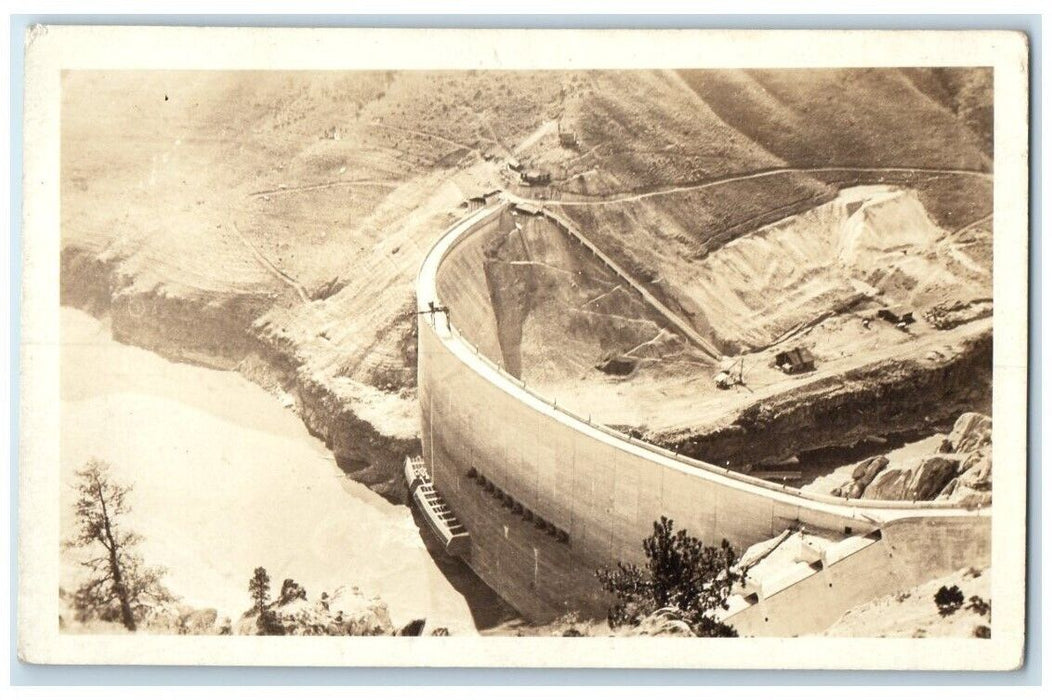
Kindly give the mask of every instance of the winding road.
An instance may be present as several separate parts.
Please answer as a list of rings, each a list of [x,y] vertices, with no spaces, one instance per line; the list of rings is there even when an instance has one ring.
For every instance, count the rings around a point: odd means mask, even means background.
[[[594,199],[551,199],[529,198],[508,194],[509,200],[515,202],[568,206],[596,206],[629,202],[676,193],[696,191],[731,183],[751,180],[785,174],[810,174],[840,172],[875,173],[911,173],[937,175],[953,175],[977,177],[991,181],[992,174],[984,171],[906,167],[889,167],[873,168],[851,167],[820,167],[818,168],[777,168],[726,177],[699,183],[652,189],[642,192],[607,195]]]

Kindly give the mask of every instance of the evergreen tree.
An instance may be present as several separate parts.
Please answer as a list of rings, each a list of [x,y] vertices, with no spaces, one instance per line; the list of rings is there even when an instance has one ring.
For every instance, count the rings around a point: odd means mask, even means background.
[[[249,583],[249,591],[254,602],[254,608],[257,614],[257,624],[258,634],[262,635],[277,636],[285,634],[285,630],[276,614],[270,607],[270,578],[264,567],[257,567]]]
[[[79,529],[78,535],[65,543],[65,547],[92,548],[98,555],[81,562],[91,573],[75,592],[73,602],[78,618],[84,620],[94,616],[104,620],[118,620],[130,631],[135,631],[148,605],[170,601],[174,599],[161,583],[164,569],[146,566],[134,549],[142,540],[141,536],[123,527],[121,520],[130,510],[127,499],[132,487],[117,483],[110,475],[110,465],[103,461],[91,459],[77,474],[77,490],[79,495],[75,508]]]
[[[264,567],[257,567],[249,583],[249,591],[254,602],[257,615],[262,616],[266,609],[269,602],[270,594],[270,578]]]
[[[733,628],[715,619],[714,612],[727,609],[727,599],[734,583],[740,579],[740,574],[732,568],[737,556],[725,539],[719,547],[705,546],[702,541],[687,534],[686,530],[674,531],[672,520],[663,516],[654,525],[654,533],[643,541],[643,549],[647,562],[645,567],[619,562],[616,569],[602,569],[596,572],[603,589],[615,595],[617,599],[610,609],[608,618],[611,626],[637,625],[646,617],[661,609],[671,609],[686,622],[696,636],[713,637],[737,636]]]

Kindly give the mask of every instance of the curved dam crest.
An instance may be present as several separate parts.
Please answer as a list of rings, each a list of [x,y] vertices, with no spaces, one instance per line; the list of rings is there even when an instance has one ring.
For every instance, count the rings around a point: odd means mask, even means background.
[[[623,561],[641,563],[641,542],[662,514],[709,544],[726,538],[738,551],[790,529],[801,528],[842,538],[885,530],[882,546],[895,550],[903,580],[933,564],[930,554],[919,551],[917,533],[933,525],[953,531],[950,542],[975,542],[942,555],[929,576],[977,555],[989,557],[988,512],[967,510],[947,503],[864,501],[806,493],[687,458],[628,436],[562,409],[555,401],[535,393],[489,357],[503,358],[495,318],[482,296],[485,287],[479,238],[507,226],[511,209],[504,203],[475,212],[453,226],[427,255],[418,278],[418,380],[424,453],[438,490],[471,534],[470,565],[482,579],[529,619],[543,622],[573,611],[601,617],[608,605],[594,576],[595,569]],[[450,307],[449,315],[429,312],[430,304]],[[460,325],[477,341],[466,340]]]

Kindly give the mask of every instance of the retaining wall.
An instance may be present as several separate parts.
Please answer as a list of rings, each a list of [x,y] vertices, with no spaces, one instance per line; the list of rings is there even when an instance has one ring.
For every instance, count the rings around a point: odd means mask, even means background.
[[[984,568],[990,565],[989,521],[985,518],[960,518],[918,517],[892,521],[879,530],[880,539],[786,588],[759,600],[753,605],[726,619],[743,636],[794,636],[822,633],[851,608],[950,574],[966,567]]]

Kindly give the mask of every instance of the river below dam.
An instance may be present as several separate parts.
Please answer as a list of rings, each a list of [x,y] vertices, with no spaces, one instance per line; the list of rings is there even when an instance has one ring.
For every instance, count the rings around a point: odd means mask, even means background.
[[[342,473],[324,444],[310,435],[298,417],[271,395],[238,374],[168,361],[153,353],[112,341],[107,323],[75,309],[61,308],[61,414],[62,532],[65,539],[76,533],[74,475],[92,457],[110,462],[115,479],[133,486],[126,525],[144,537],[139,550],[147,564],[166,567],[165,585],[189,606],[214,609],[235,621],[252,605],[247,586],[256,566],[267,568],[274,596],[288,577],[302,585],[312,600],[340,586],[356,586],[367,596],[378,596],[387,604],[395,626],[426,617],[428,628],[445,627],[455,634],[474,633],[480,626],[479,600],[492,607],[494,595],[448,561],[439,561],[428,552],[409,507],[394,505]],[[72,589],[81,570],[75,555],[62,554],[62,586]]]

